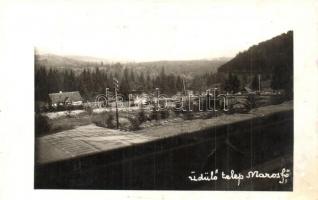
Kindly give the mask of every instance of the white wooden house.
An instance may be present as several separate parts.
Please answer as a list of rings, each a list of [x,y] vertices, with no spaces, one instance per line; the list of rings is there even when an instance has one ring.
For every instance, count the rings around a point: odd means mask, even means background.
[[[83,104],[83,100],[79,92],[78,91],[68,92],[64,92],[60,91],[59,93],[50,93],[49,96],[50,104],[52,107],[63,106],[71,105],[76,106],[80,106]]]

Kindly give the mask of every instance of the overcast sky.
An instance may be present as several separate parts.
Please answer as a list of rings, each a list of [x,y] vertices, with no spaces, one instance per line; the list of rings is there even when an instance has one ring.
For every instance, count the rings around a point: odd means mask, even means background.
[[[293,13],[290,13],[286,3],[276,3],[268,1],[253,1],[253,3],[237,3],[233,1],[229,3],[220,3],[224,1],[190,1],[177,3],[172,1],[96,1],[89,3],[76,3],[72,1],[66,1],[62,3],[42,4],[34,5],[36,12],[32,13],[34,22],[39,30],[34,34],[35,46],[42,52],[48,52],[56,54],[90,56],[103,58],[113,61],[139,61],[162,60],[205,59],[210,59],[220,57],[231,57],[252,45],[293,29],[289,19]]]

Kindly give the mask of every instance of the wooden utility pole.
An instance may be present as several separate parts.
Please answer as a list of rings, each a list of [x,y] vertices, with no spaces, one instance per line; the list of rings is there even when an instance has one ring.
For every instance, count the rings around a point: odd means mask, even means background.
[[[156,93],[157,99],[155,111],[159,111],[159,88],[156,88]]]
[[[186,95],[186,90],[184,78],[182,79],[183,87],[184,95]]]
[[[109,88],[106,88],[105,91],[106,103],[106,107],[108,107],[108,92]]]
[[[114,78],[113,81],[114,86],[115,98],[116,114],[116,128],[119,129],[119,123],[118,108],[117,95],[117,91],[119,87],[118,83],[119,83],[117,79]]]
[[[259,88],[259,94],[261,91],[261,74],[258,74],[258,79],[259,85],[258,83],[259,87],[258,90]]]

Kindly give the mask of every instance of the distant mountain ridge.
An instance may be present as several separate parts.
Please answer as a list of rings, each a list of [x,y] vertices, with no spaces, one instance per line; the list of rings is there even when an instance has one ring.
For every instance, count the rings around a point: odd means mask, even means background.
[[[226,58],[224,57],[211,60],[188,60],[166,61],[159,61],[139,62],[113,63],[110,62],[105,59],[96,58],[92,57],[74,56],[62,56],[51,54],[36,54],[37,66],[41,66],[46,68],[50,68],[60,70],[71,69],[76,72],[80,72],[84,69],[92,69],[98,68],[102,70],[106,70],[114,72],[119,72],[126,68],[132,69],[138,73],[142,72],[146,74],[148,73],[153,76],[154,75],[158,75],[160,71],[164,68],[166,74],[171,74],[169,73],[189,75],[190,76],[199,74],[206,73],[216,72],[218,67],[227,62],[231,58]]]
[[[188,75],[196,75],[206,73],[216,73],[219,66],[220,66],[225,63],[230,59],[228,58],[218,58],[220,59],[206,60],[188,60],[182,61],[184,60],[176,61],[153,61],[149,62],[129,63],[125,64],[126,67],[135,69],[138,71],[142,71],[145,73],[154,73],[158,74],[163,67],[165,71],[165,72],[169,74],[169,73]]]

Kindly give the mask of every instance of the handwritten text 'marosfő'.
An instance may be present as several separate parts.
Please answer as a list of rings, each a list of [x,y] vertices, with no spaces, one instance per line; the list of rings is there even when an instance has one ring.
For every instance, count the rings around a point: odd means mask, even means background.
[[[229,181],[232,180],[236,180],[238,185],[239,186],[242,180],[247,179],[277,179],[279,184],[285,184],[287,183],[290,176],[291,171],[288,169],[283,168],[281,171],[277,172],[268,173],[266,172],[253,171],[249,171],[245,174],[239,173],[237,173],[233,170],[231,170],[229,174],[222,171],[219,174],[219,170],[217,169],[213,171],[201,173],[196,173],[195,171],[191,171],[191,175],[189,176],[188,177],[190,181],[199,182],[204,182],[221,180],[225,180]]]

